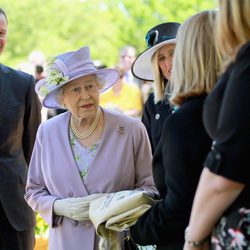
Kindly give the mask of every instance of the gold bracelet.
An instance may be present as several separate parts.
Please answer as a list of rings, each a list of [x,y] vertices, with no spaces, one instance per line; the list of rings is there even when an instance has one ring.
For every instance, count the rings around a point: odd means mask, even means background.
[[[203,243],[207,241],[210,235],[207,236],[207,237],[200,241],[193,241],[188,238],[189,227],[188,226],[185,230],[185,241],[189,246],[193,248],[197,248],[201,246]]]

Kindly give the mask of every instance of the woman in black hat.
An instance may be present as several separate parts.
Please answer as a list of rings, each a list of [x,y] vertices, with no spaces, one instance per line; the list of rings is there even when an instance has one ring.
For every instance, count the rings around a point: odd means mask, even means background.
[[[163,23],[154,27],[147,32],[146,39],[148,49],[141,53],[136,59],[132,67],[132,72],[136,77],[145,81],[154,81],[154,93],[151,93],[145,103],[142,119],[142,121],[146,127],[148,132],[152,148],[152,152],[154,152],[157,144],[159,141],[161,133],[163,121],[172,113],[173,109],[170,105],[167,97],[168,95],[168,82],[169,82],[172,70],[172,62],[176,39],[176,34],[180,24],[175,22],[169,22],[167,23]]]

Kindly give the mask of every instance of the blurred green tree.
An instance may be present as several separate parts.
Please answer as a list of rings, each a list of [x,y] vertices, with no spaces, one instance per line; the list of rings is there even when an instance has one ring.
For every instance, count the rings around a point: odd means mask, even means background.
[[[7,13],[9,20],[9,30],[7,47],[5,52],[1,57],[1,62],[14,66],[18,63],[27,59],[30,52],[34,50],[40,50],[44,52],[47,57],[70,50],[74,50],[84,45],[90,45],[93,59],[99,59],[106,65],[111,66],[117,63],[119,48],[127,44],[135,46],[139,52],[143,51],[146,47],[144,37],[148,29],[160,23],[168,21],[175,21],[182,22],[191,15],[199,11],[207,9],[215,8],[217,4],[216,0],[125,0],[26,0],[22,1],[16,0],[1,0],[1,6]]]

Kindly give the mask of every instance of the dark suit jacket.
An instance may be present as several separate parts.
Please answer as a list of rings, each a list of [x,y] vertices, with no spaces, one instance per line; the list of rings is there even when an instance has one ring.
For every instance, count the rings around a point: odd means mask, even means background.
[[[144,105],[144,109],[142,117],[142,121],[144,124],[147,130],[149,137],[151,145],[152,151],[153,154],[154,152],[156,147],[159,142],[162,132],[162,127],[166,117],[167,117],[172,113],[172,109],[170,104],[167,99],[163,101],[161,101],[155,104],[154,101],[154,93],[151,93],[148,98]]]
[[[211,140],[207,134],[203,125],[202,118],[202,113],[203,103],[205,96],[188,98],[180,108],[166,119],[163,126],[161,139],[156,149],[153,161],[153,172],[155,183],[160,193],[162,200],[156,204],[143,215],[131,229],[132,236],[137,243],[143,245],[149,245],[156,244],[159,249],[182,249],[182,243],[184,243],[184,230],[188,223],[193,199],[198,182],[200,174],[203,168],[203,162],[210,148]],[[172,247],[168,246],[178,244],[179,242],[180,246]]]
[[[0,64],[0,201],[7,217],[13,227],[19,231],[27,230],[35,225],[35,215],[24,199],[25,188],[27,175],[28,165],[31,156],[37,129],[41,121],[41,105],[34,90],[35,82],[33,77],[23,72],[12,69],[4,65]]]

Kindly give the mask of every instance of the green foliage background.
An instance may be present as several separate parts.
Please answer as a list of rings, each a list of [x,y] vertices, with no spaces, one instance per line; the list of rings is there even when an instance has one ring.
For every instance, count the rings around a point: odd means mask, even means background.
[[[183,22],[188,17],[201,10],[217,8],[217,0],[107,0],[1,0],[0,7],[4,9],[7,13],[9,21],[9,30],[7,46],[5,52],[1,56],[0,61],[11,66],[15,66],[19,62],[26,60],[30,52],[34,50],[40,50],[44,52],[47,57],[70,50],[74,50],[79,48],[84,45],[89,45],[91,48],[91,54],[93,59],[99,59],[109,67],[117,63],[119,48],[127,44],[133,45],[137,48],[138,52],[142,52],[146,47],[144,39],[146,32],[152,27],[162,22],[173,21]]]

